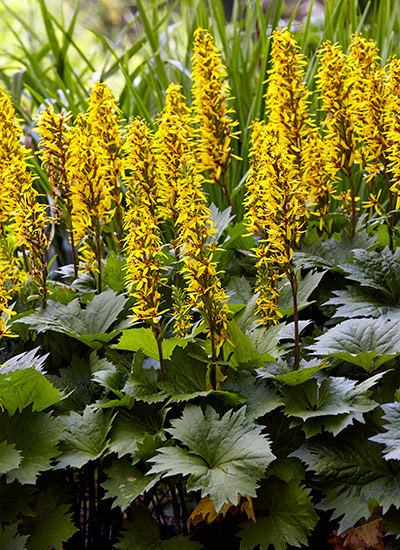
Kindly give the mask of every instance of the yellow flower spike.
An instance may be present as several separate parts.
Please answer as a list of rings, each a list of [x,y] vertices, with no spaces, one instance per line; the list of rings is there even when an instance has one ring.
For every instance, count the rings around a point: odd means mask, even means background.
[[[158,119],[158,125],[154,141],[157,169],[158,205],[161,220],[165,221],[169,219],[175,224],[178,214],[176,204],[179,188],[180,166],[184,157],[188,154],[195,155],[193,141],[194,129],[193,131],[191,111],[182,93],[182,87],[171,83],[166,92],[166,105]]]
[[[277,280],[284,273],[291,274],[292,268],[293,248],[298,242],[304,231],[303,225],[306,214],[306,191],[301,183],[296,179],[298,173],[294,156],[281,146],[273,124],[266,124],[256,121],[251,139],[251,153],[252,163],[247,182],[248,191],[244,203],[246,210],[244,218],[247,228],[260,239],[254,253],[257,259],[257,288],[259,295],[257,302],[257,312],[266,326],[277,322],[278,310],[278,301]]]
[[[390,60],[387,70],[387,84],[386,88],[385,117],[386,136],[388,148],[387,156],[391,178],[390,185],[391,183],[390,192],[397,197],[396,203],[399,203],[400,191],[400,59],[394,58]],[[396,204],[395,206],[396,210],[400,204]]]
[[[127,189],[127,211],[124,224],[127,234],[125,241],[125,248],[127,256],[126,281],[129,291],[136,301],[132,309],[133,315],[133,321],[143,321],[153,326],[157,324],[160,316],[166,311],[161,311],[161,294],[159,290],[160,285],[165,282],[163,262],[165,256],[162,252],[162,243],[158,223],[156,175],[155,171],[153,135],[145,121],[135,118],[131,122],[127,129],[127,138],[124,147],[127,154],[125,164],[127,170],[124,179]]]
[[[48,247],[48,240],[46,234],[46,227],[49,221],[46,214],[47,206],[38,201],[39,196],[33,185],[34,178],[28,168],[26,158],[27,151],[21,142],[22,130],[18,124],[13,106],[10,98],[0,87],[0,141],[2,145],[0,149],[0,180],[4,183],[0,192],[0,223],[8,222],[9,231],[16,245],[21,248],[24,258],[25,269],[38,283],[43,305],[46,303],[47,289],[46,285],[47,273],[47,265],[45,257],[45,253]],[[29,251],[29,258],[26,256]]]
[[[176,222],[177,230],[177,245],[181,251],[181,258],[184,263],[182,273],[187,285],[186,292],[193,306],[199,309],[206,323],[212,346],[212,360],[215,361],[224,342],[227,338],[227,317],[228,309],[227,302],[228,298],[218,277],[216,266],[212,259],[215,246],[210,240],[215,231],[211,218],[211,214],[206,204],[205,197],[201,187],[201,177],[198,173],[192,159],[191,155],[187,155],[182,164],[177,203],[178,217]]]
[[[102,139],[94,132],[87,115],[80,114],[76,119],[67,153],[66,164],[66,171],[70,182],[70,190],[73,205],[72,209],[74,241],[78,244],[82,241],[86,242],[84,258],[78,247],[78,254],[84,262],[84,270],[89,271],[95,269],[98,273],[98,290],[101,291],[101,263],[102,251],[101,236],[103,228],[112,218],[113,214],[112,203],[114,185],[108,169],[109,156],[104,147]]]
[[[347,59],[347,85],[349,89],[349,106],[354,122],[360,145],[356,152],[355,162],[363,163],[367,174],[367,181],[373,180],[382,170],[385,164],[384,153],[387,146],[385,132],[385,74],[380,64],[381,60],[377,52],[376,44],[372,40],[367,40],[358,34],[353,34],[350,48],[350,52]]]
[[[52,105],[48,109],[43,110],[37,121],[36,131],[41,137],[39,144],[41,147],[39,154],[42,160],[42,164],[45,165],[50,185],[51,183],[54,205],[54,216],[57,222],[61,220],[62,210],[60,204],[57,204],[60,200],[67,203],[69,214],[72,208],[70,188],[66,172],[66,156],[71,137],[71,128],[69,124],[71,118],[71,114],[64,111],[60,113],[55,112]]]
[[[349,182],[351,207],[348,211],[351,218],[351,231],[354,235],[356,223],[355,187],[353,179],[354,163],[356,159],[356,141],[355,128],[352,113],[352,106],[350,94],[350,82],[348,78],[349,69],[344,55],[340,46],[326,41],[317,53],[320,60],[316,78],[317,89],[321,100],[321,108],[325,113],[325,117],[322,123],[325,133],[326,154],[329,170],[332,174],[340,172],[346,176]]]
[[[287,30],[276,29],[272,34],[271,67],[267,81],[267,91],[265,97],[265,102],[269,125],[277,134],[281,146],[286,147],[294,159],[300,173],[304,161],[302,152],[303,148],[303,142],[309,133],[309,129],[312,124],[308,108],[308,100],[310,93],[304,85],[305,71],[305,58],[301,55],[299,46]]]
[[[234,111],[227,106],[230,90],[226,82],[227,72],[222,62],[220,53],[210,33],[206,30],[199,28],[194,32],[192,65],[193,95],[193,106],[194,118],[199,130],[198,154],[199,158],[198,164],[201,172],[208,172],[209,180],[219,184],[229,205],[232,205],[226,179],[228,165],[233,152],[230,140],[238,135],[233,130],[238,123],[229,117]]]
[[[122,215],[123,213],[121,208],[122,196],[119,179],[122,175],[123,169],[123,163],[121,158],[122,144],[123,146],[122,134],[123,130],[120,124],[120,118],[121,112],[111,91],[105,83],[97,81],[93,85],[88,102],[87,116],[88,122],[92,129],[92,133],[97,137],[104,148],[107,157],[107,164],[113,202],[116,210],[117,236],[118,241],[122,238]]]

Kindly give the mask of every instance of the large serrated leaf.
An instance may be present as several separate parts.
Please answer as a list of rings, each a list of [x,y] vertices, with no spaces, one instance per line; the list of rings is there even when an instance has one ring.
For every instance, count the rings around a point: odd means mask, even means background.
[[[33,485],[22,485],[16,481],[7,484],[6,476],[0,476],[0,513],[1,521],[12,524],[12,523],[17,522],[21,515],[28,515],[33,513],[28,503],[32,501],[35,496],[36,490]]]
[[[15,523],[6,527],[2,531],[0,527],[0,548],[3,550],[26,550],[26,543],[29,535],[22,535],[18,533],[18,525],[19,524]]]
[[[32,413],[29,409],[24,409],[23,413],[16,413],[10,418],[7,413],[1,413],[0,417],[1,431],[1,437],[10,444],[14,444],[16,449],[20,451],[22,456],[22,460],[18,466],[6,473],[8,482],[16,480],[23,484],[28,483],[35,483],[36,479],[40,472],[51,468],[51,461],[60,454],[57,445],[61,436],[63,431],[63,427],[59,419],[51,416],[50,413]]]
[[[243,401],[233,393],[227,391],[209,390],[206,385],[207,363],[199,360],[194,357],[187,354],[180,348],[176,348],[170,360],[165,360],[165,376],[166,380],[160,383],[160,387],[163,391],[159,395],[170,397],[171,402],[178,402],[189,401],[201,397],[205,397],[209,395],[216,395],[222,398],[226,401],[232,404],[239,404]]]
[[[174,438],[184,444],[189,450],[179,447],[164,447],[159,450],[159,454],[149,461],[155,463],[149,474],[160,473],[164,476],[182,475],[189,476],[187,484],[188,491],[200,490],[202,497],[209,495],[213,501],[217,512],[228,502],[236,503],[239,495],[255,496],[259,480],[263,477],[268,464],[274,459],[268,439],[261,434],[262,427],[254,424],[245,417],[245,407],[236,412],[230,410],[221,419],[214,409],[207,407],[204,415],[200,407],[188,405],[180,419],[170,421],[173,427],[168,430]]]
[[[21,451],[17,450],[14,444],[8,444],[7,441],[2,441],[0,444],[0,474],[4,474],[11,470],[18,468],[19,464],[20,464],[22,459],[21,455]]]
[[[224,346],[224,350],[229,358],[230,362],[233,367],[244,367],[248,368],[253,367],[259,367],[263,366],[264,361],[274,359],[268,354],[261,355],[254,347],[249,337],[240,329],[235,320],[229,322],[227,329],[228,338]]]
[[[30,329],[40,332],[50,330],[67,334],[94,348],[100,347],[101,343],[107,342],[117,335],[124,327],[118,328],[110,333],[106,332],[113,325],[126,305],[127,299],[124,295],[118,295],[110,289],[94,297],[83,310],[78,298],[65,305],[49,300],[46,309],[18,319],[15,322],[27,325]]]
[[[156,405],[141,403],[135,405],[133,409],[128,412],[123,410],[119,411],[110,432],[110,442],[109,446],[110,450],[117,453],[119,457],[129,454],[133,457],[137,456],[140,445],[146,440],[149,444],[149,438],[160,445],[165,438],[163,431],[164,422],[167,409],[160,410]]]
[[[254,502],[255,511],[261,511],[261,517],[257,517],[256,524],[249,520],[241,525],[241,530],[238,535],[241,539],[241,550],[252,550],[257,547],[261,550],[268,550],[272,544],[275,550],[286,550],[288,545],[299,547],[307,544],[307,539],[319,520],[309,496],[310,490],[299,486],[297,479],[284,482],[277,478],[273,478],[264,483],[259,495]]]
[[[24,528],[30,535],[27,545],[27,550],[47,550],[54,549],[61,550],[63,547],[63,542],[67,542],[70,537],[78,530],[73,523],[70,511],[71,506],[64,504],[59,504],[57,498],[50,490],[40,492],[39,496],[33,508],[33,515],[25,518],[24,524]]]
[[[120,461],[114,461],[109,469],[104,471],[109,478],[101,484],[106,490],[106,498],[114,498],[113,507],[119,506],[123,512],[138,496],[143,494],[152,488],[156,484],[160,477],[159,475],[147,476],[141,472],[138,468],[134,466],[124,459]]]
[[[352,526],[363,517],[367,519],[376,505],[382,506],[383,514],[387,512],[391,506],[400,507],[400,482],[381,455],[379,445],[368,440],[368,434],[360,427],[345,432],[335,437],[316,438],[309,440],[291,454],[303,460],[315,474],[312,479],[312,484],[325,494],[325,499],[317,507],[327,510],[333,509],[333,519],[342,516],[340,523],[340,532]]]
[[[324,240],[309,246],[303,246],[302,252],[295,252],[294,256],[297,263],[303,268],[307,269],[317,267],[333,268],[349,259],[352,255],[355,249],[368,248],[372,247],[376,240],[376,236],[372,236],[365,231],[359,231],[350,239],[344,231],[341,242],[335,239]]]
[[[34,368],[37,372],[42,372],[45,361],[49,354],[46,354],[42,356],[38,355],[39,347],[38,347],[31,350],[17,355],[13,357],[6,360],[5,365],[2,365],[1,372],[3,374],[7,374],[17,370],[21,370],[29,368]]]
[[[364,424],[363,414],[372,410],[378,405],[375,401],[371,400],[369,388],[381,378],[383,374],[378,374],[361,383],[341,377],[328,377],[308,380],[304,384],[296,386],[285,386],[282,390],[282,397],[285,404],[284,412],[293,418],[292,423],[301,427],[308,438],[325,430],[332,432],[335,436],[356,420]]]
[[[357,365],[369,371],[380,366],[400,353],[400,340],[398,336],[400,332],[400,320],[393,321],[377,319],[365,318],[346,320],[332,328],[316,339],[315,343],[307,348],[318,356],[329,356],[344,360]]]
[[[391,313],[396,314],[400,309],[388,303],[387,298],[374,291],[356,286],[352,286],[342,290],[337,290],[333,292],[334,296],[324,303],[323,306],[333,305],[338,306],[333,317],[338,318],[372,317],[376,318],[387,313],[389,317]]]
[[[254,420],[279,407],[282,406],[283,402],[274,389],[266,386],[263,382],[256,380],[253,375],[245,371],[240,371],[237,377],[233,380],[232,378],[228,378],[227,382],[223,384],[223,388],[238,391],[246,400],[246,417],[251,420]]]
[[[383,419],[389,421],[384,426],[386,432],[378,434],[370,438],[370,440],[381,444],[385,445],[384,458],[387,460],[393,459],[400,460],[400,403],[396,402],[382,405],[384,413]]]
[[[361,249],[354,251],[354,262],[341,265],[340,266],[346,273],[346,277],[351,280],[358,282],[361,286],[377,289],[395,304],[400,297],[400,264],[399,260],[400,254],[400,248],[393,254],[387,246],[383,251],[369,251]]]
[[[12,371],[7,374],[0,374],[0,405],[12,415],[18,410],[21,412],[25,407],[32,405],[32,411],[41,411],[60,401],[64,397],[59,392],[44,375],[33,368],[26,368],[23,370],[16,370]]]
[[[99,458],[108,450],[109,446],[108,434],[111,428],[113,418],[110,413],[102,410],[95,410],[91,406],[87,406],[82,415],[73,411],[68,415],[60,417],[64,427],[64,431],[60,445],[63,454],[59,458],[56,468],[59,469],[69,466],[80,468],[89,461]]]
[[[191,541],[189,537],[180,535],[169,539],[161,539],[160,530],[156,522],[148,512],[142,508],[136,507],[132,512],[132,520],[124,522],[125,531],[123,531],[120,540],[115,546],[119,550],[200,550],[204,547],[197,542]]]

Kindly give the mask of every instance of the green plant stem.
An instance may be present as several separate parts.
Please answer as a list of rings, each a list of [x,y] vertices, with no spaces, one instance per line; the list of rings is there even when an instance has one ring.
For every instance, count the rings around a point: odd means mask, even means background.
[[[102,277],[101,256],[100,235],[100,227],[98,222],[97,221],[95,230],[96,250],[96,255],[98,271],[97,286],[97,291],[99,295],[102,291]]]
[[[161,330],[159,326],[153,323],[152,330],[157,343],[158,352],[161,372],[161,380],[164,381],[165,379],[164,361],[163,357],[162,344],[164,334],[163,330]]]
[[[298,285],[297,281],[297,277],[292,264],[290,264],[287,274],[291,287],[293,301],[294,317],[294,326],[295,346],[294,363],[293,367],[295,371],[298,369],[300,361],[300,354],[299,331],[298,304],[297,299]]]

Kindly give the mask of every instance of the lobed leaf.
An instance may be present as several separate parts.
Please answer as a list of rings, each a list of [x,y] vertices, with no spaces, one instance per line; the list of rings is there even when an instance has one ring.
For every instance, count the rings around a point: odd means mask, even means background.
[[[163,477],[177,475],[189,476],[187,484],[187,491],[200,490],[203,498],[208,495],[213,500],[217,513],[227,501],[236,502],[239,495],[255,496],[259,480],[264,476],[265,470],[274,458],[267,438],[261,434],[262,428],[251,423],[245,416],[245,407],[236,412],[230,411],[220,418],[214,409],[207,407],[204,415],[200,407],[188,405],[180,419],[170,421],[173,427],[168,430],[174,439],[178,440],[189,449],[178,447],[163,447],[150,462],[154,464],[149,474],[161,473]]]

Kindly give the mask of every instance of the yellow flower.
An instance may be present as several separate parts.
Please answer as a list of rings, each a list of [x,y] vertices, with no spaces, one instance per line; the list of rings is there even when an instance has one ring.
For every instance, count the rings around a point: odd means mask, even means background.
[[[0,222],[4,223],[9,220],[9,230],[17,246],[21,248],[25,258],[25,268],[37,282],[39,286],[39,292],[43,297],[43,304],[45,304],[47,292],[46,286],[47,272],[47,264],[45,256],[48,245],[46,230],[49,220],[46,214],[47,207],[39,201],[39,196],[33,185],[34,178],[27,165],[26,158],[26,151],[21,142],[22,130],[18,125],[11,99],[0,88],[0,181],[4,182],[0,195]],[[29,251],[29,258],[26,257],[26,251]]]
[[[98,138],[104,149],[107,157],[108,175],[111,187],[111,194],[116,208],[118,224],[121,222],[122,211],[120,211],[122,198],[119,179],[122,175],[123,167],[120,155],[122,150],[122,128],[120,125],[120,116],[121,112],[112,93],[105,83],[99,82],[94,82],[88,102],[87,116],[88,122],[92,129],[92,133]],[[118,228],[118,238],[121,238],[120,228]]]
[[[97,260],[97,271],[101,268],[100,264],[101,250],[101,236],[103,228],[112,218],[112,200],[113,182],[108,167],[109,156],[102,141],[89,123],[87,115],[80,114],[76,119],[68,149],[67,148],[66,170],[70,183],[70,190],[71,194],[74,240],[79,246],[84,243],[84,248],[78,249],[78,254],[84,262],[85,270],[89,271],[95,268],[95,261]]]
[[[193,104],[194,118],[199,130],[198,156],[199,170],[208,172],[209,180],[219,183],[229,204],[229,195],[226,178],[228,164],[232,155],[231,139],[235,136],[234,127],[238,124],[228,116],[234,111],[226,106],[230,91],[226,83],[227,73],[221,59],[220,51],[216,48],[213,38],[207,30],[199,28],[194,32],[192,67],[193,93]]]
[[[71,129],[69,123],[71,118],[71,114],[64,111],[60,113],[55,112],[53,106],[43,111],[37,121],[36,130],[41,137],[39,144],[41,147],[39,154],[45,167],[51,185],[54,204],[54,214],[58,223],[62,215],[62,209],[59,203],[65,201],[69,214],[71,214],[72,206],[70,188],[66,170],[66,155],[69,145],[71,137]]]
[[[181,259],[184,264],[182,271],[187,286],[186,291],[193,307],[197,308],[203,317],[207,327],[212,347],[212,359],[215,360],[224,342],[227,338],[227,296],[221,285],[213,257],[215,245],[212,241],[212,236],[215,231],[211,218],[211,213],[206,204],[205,197],[201,187],[201,178],[197,171],[192,157],[188,155],[182,162],[177,204],[178,217],[176,221],[177,233],[177,244],[181,251]]]
[[[156,183],[154,167],[153,136],[147,124],[136,117],[127,128],[127,136],[125,147],[127,153],[126,162],[127,173],[124,179],[127,189],[127,209],[124,225],[127,232],[125,240],[125,247],[127,258],[126,279],[129,292],[136,300],[132,309],[134,321],[145,321],[154,327],[159,321],[159,317],[167,310],[161,310],[161,300],[160,285],[164,283],[166,279],[163,275],[163,261],[165,256],[162,251],[162,242],[158,225]]]
[[[374,208],[375,212],[379,215],[382,215],[382,208],[379,202],[380,194],[381,196],[382,189],[379,189],[378,193],[376,196],[372,193],[369,194],[369,200],[363,202],[363,207],[366,208]]]
[[[390,171],[390,192],[397,197],[395,208],[398,209],[400,205],[400,61],[396,58],[392,58],[388,66],[388,73],[386,90],[385,115],[386,138],[388,148],[387,152],[388,168]]]
[[[251,155],[252,163],[247,182],[248,191],[244,201],[246,211],[244,216],[246,227],[259,238],[254,253],[257,259],[257,286],[259,293],[256,312],[259,313],[264,324],[277,323],[278,301],[277,281],[280,274],[292,272],[293,249],[304,232],[304,221],[307,213],[305,203],[307,195],[302,182],[297,179],[298,174],[295,157],[280,145],[279,138],[275,131],[274,125],[256,121],[253,126]]]
[[[373,41],[365,39],[356,33],[352,37],[347,63],[348,68],[347,77],[347,85],[350,90],[350,101],[349,106],[354,122],[359,142],[359,146],[357,150],[357,161],[364,163],[367,174],[367,181],[373,180],[382,170],[385,164],[384,156],[386,145],[384,116],[385,84],[385,74],[380,65],[381,60],[378,54],[376,45]]]
[[[183,157],[188,154],[195,155],[193,140],[193,131],[191,112],[181,91],[182,87],[171,83],[166,92],[166,105],[158,120],[158,127],[154,139],[154,150],[156,155],[158,199],[158,206],[160,217],[163,221],[170,219],[174,225],[178,215],[176,204],[179,186],[180,169]]]

